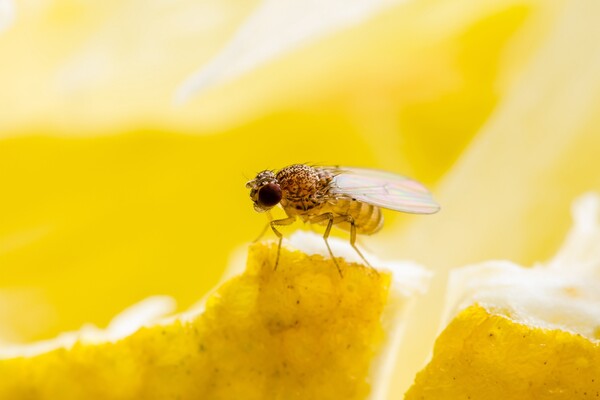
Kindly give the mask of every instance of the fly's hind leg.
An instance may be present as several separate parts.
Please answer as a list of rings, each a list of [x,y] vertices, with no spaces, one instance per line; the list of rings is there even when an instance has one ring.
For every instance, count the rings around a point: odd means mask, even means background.
[[[310,223],[316,223],[328,220],[327,226],[323,235],[323,238],[327,247],[329,253],[333,261],[336,266],[341,277],[343,277],[343,274],[339,265],[330,247],[328,240],[332,226],[337,223],[347,221],[347,215],[340,216],[336,216],[332,213],[325,213],[311,218]]]
[[[343,276],[340,268],[333,254],[329,244],[328,239],[332,226],[337,223],[346,222],[350,223],[350,243],[352,247],[368,267],[372,267],[371,265],[356,245],[356,227],[354,219],[351,215],[344,215],[336,216],[332,213],[325,213],[315,217],[310,220],[311,223],[317,223],[325,220],[329,220],[323,237],[330,255],[332,258],[341,276]]]
[[[274,220],[270,221],[269,225],[277,237],[279,238],[277,252],[277,256],[274,268],[274,272],[277,268],[280,255],[281,246],[282,244],[283,234],[276,229],[275,226],[280,226],[289,225],[295,222],[295,217],[289,217],[284,219]]]
[[[368,266],[375,270],[361,252],[356,245],[356,228],[354,218],[350,216],[348,216],[348,222],[349,222],[351,226],[350,233],[350,243],[353,248],[365,263]]]

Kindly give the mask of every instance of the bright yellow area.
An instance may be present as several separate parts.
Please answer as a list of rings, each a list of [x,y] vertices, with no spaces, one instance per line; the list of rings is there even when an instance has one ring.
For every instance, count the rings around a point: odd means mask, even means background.
[[[0,147],[0,180],[4,195],[0,197],[0,262],[1,286],[11,288],[10,302],[0,307],[0,317],[5,316],[8,322],[0,324],[0,339],[21,342],[52,337],[64,330],[76,330],[86,321],[103,326],[120,310],[151,295],[168,294],[176,298],[182,310],[187,308],[217,283],[235,246],[255,239],[266,222],[266,216],[255,213],[244,185],[247,179],[267,166],[256,151],[256,138],[249,134],[238,132],[214,136],[178,136],[166,133],[138,133],[80,139],[29,137],[6,139]],[[308,123],[297,120],[290,134],[301,134],[308,140],[295,146],[295,152],[309,154],[319,140],[319,132]],[[278,134],[265,128],[263,139],[272,145],[272,166],[287,165],[290,155],[277,142]],[[358,151],[364,144],[363,138],[356,137],[337,146],[347,157],[347,164],[357,164],[368,156]],[[20,305],[44,311],[44,318],[32,318],[25,312],[8,312]],[[325,160],[329,155],[328,148],[320,147],[311,154]],[[253,129],[262,131],[265,124],[259,123]]]
[[[0,222],[0,290],[11,290],[10,301],[0,305],[0,341],[23,342],[50,337],[90,321],[103,327],[119,310],[152,294],[167,294],[175,297],[183,310],[216,283],[234,248],[255,238],[264,225],[264,216],[254,214],[243,183],[260,170],[301,162],[379,167],[416,177],[433,187],[489,116],[501,90],[494,85],[500,70],[499,61],[514,36],[536,8],[528,3],[497,1],[472,8],[451,0],[431,13],[433,2],[410,2],[393,7],[360,24],[301,47],[177,108],[171,103],[177,86],[191,73],[216,54],[251,10],[252,3],[186,1],[169,7],[150,2],[141,9],[136,1],[85,3],[64,0],[57,2],[19,3],[16,24],[0,37],[0,54],[11,54],[0,65],[0,137]],[[33,319],[10,310],[20,307],[44,310],[45,319]],[[527,61],[522,57],[510,61],[513,67]],[[388,226],[400,218],[387,214]]]
[[[299,251],[282,249],[277,271],[273,270],[277,249],[276,244],[259,243],[250,247],[246,272],[226,282],[207,299],[205,312],[188,322],[178,321],[146,328],[114,343],[93,344],[79,343],[72,348],[55,350],[33,357],[0,360],[0,398],[13,400],[26,399],[152,399],[363,399],[370,392],[369,375],[372,360],[384,338],[381,316],[387,301],[390,288],[390,275],[358,264],[348,264],[342,259],[337,259],[345,276],[341,278],[333,261],[318,255],[309,256]]]
[[[436,341],[433,358],[426,368],[416,376],[415,383],[406,395],[406,400],[445,399],[513,400],[546,399],[559,400],[590,399],[600,397],[600,344],[580,335],[558,330],[537,328],[495,312],[491,312],[478,305],[473,305],[462,312],[449,324]]]

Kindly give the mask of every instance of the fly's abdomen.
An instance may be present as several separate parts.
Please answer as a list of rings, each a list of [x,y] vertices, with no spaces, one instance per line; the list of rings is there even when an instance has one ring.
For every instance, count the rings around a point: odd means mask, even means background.
[[[375,233],[380,230],[383,225],[383,215],[380,208],[367,203],[351,200],[337,200],[332,206],[332,212],[341,215],[350,215],[354,220],[357,233],[369,235]],[[341,223],[335,226],[348,231],[350,231],[350,223]]]

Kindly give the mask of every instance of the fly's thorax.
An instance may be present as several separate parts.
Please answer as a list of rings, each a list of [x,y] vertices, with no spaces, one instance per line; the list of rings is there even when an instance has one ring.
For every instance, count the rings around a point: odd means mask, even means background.
[[[324,209],[325,212],[331,212],[337,215],[348,215],[353,218],[357,233],[369,235],[375,233],[381,229],[383,225],[383,215],[379,207],[366,203],[350,199],[339,199],[329,203]],[[345,230],[350,231],[350,223],[342,223],[335,226]]]
[[[324,204],[327,194],[328,188],[332,178],[326,171],[303,164],[295,164],[284,168],[277,173],[276,177],[282,192],[282,196],[281,205],[289,215],[302,215],[310,212]]]

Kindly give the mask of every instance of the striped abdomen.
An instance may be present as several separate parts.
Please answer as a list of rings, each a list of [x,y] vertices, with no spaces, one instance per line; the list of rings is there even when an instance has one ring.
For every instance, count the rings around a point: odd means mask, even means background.
[[[338,215],[349,215],[353,217],[355,224],[357,233],[362,234],[372,234],[380,230],[383,225],[383,215],[380,208],[367,203],[351,200],[336,200],[335,202],[331,203],[327,206],[328,210]],[[345,230],[350,231],[350,223],[341,223],[334,226]]]

